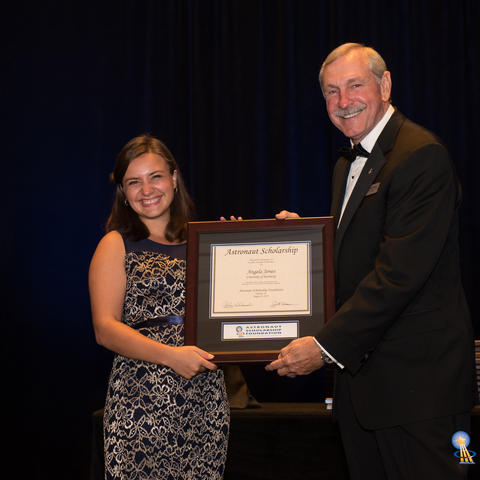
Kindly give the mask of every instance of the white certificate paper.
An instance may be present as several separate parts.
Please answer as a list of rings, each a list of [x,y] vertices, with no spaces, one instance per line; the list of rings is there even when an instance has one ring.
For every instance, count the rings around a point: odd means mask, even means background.
[[[211,244],[210,318],[227,317],[295,316],[302,315],[311,315],[311,241],[295,242],[224,244]]]

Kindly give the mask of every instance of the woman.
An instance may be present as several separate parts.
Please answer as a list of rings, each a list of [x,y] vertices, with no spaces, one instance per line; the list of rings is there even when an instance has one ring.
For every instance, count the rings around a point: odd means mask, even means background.
[[[229,411],[222,372],[212,361],[212,355],[194,346],[183,346],[183,321],[185,294],[186,223],[192,216],[192,204],[173,156],[164,144],[150,135],[141,135],[128,142],[118,156],[112,177],[117,185],[113,208],[107,223],[107,233],[99,243],[91,262],[89,278],[93,323],[97,342],[116,353],[109,382],[104,415],[105,479],[222,479],[227,449]]]

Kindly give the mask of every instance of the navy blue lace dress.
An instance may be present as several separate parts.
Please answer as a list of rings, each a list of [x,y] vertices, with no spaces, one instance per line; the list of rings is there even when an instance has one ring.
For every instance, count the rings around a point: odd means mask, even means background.
[[[213,480],[222,478],[227,450],[229,411],[222,370],[208,371],[187,380],[166,367],[116,355],[110,376],[104,415],[105,478],[128,480],[146,479],[179,480]],[[179,346],[183,344],[183,320],[185,296],[186,245],[163,245],[147,239],[137,242],[131,242],[124,238],[126,253],[125,265],[127,280],[123,314],[123,322],[151,338],[168,345]]]

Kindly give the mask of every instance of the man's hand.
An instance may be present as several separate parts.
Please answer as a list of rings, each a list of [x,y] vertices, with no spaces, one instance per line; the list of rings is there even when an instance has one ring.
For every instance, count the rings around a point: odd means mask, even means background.
[[[286,210],[282,210],[282,211],[276,214],[275,218],[279,220],[283,220],[289,218],[301,218],[298,214],[294,212],[290,212]],[[231,221],[240,221],[244,219],[240,216],[236,217],[232,215],[229,219]],[[228,221],[226,217],[222,216],[220,218],[221,221]]]
[[[264,368],[268,371],[272,371],[277,370],[277,373],[281,376],[295,377],[297,375],[307,375],[320,368],[323,367],[324,363],[321,357],[321,350],[315,341],[313,337],[302,337],[294,340],[281,350],[278,359],[272,362]]]
[[[275,218],[279,220],[283,220],[289,218],[300,218],[300,217],[297,213],[293,212],[290,212],[286,210],[282,210],[282,211],[276,214],[275,217]]]

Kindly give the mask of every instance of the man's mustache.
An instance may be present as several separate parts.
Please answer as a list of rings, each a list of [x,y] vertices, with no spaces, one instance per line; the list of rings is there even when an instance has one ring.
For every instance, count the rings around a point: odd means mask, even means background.
[[[334,111],[334,115],[338,117],[347,118],[351,117],[364,110],[367,106],[366,104],[360,104],[360,105],[345,107],[347,108],[340,108]]]

